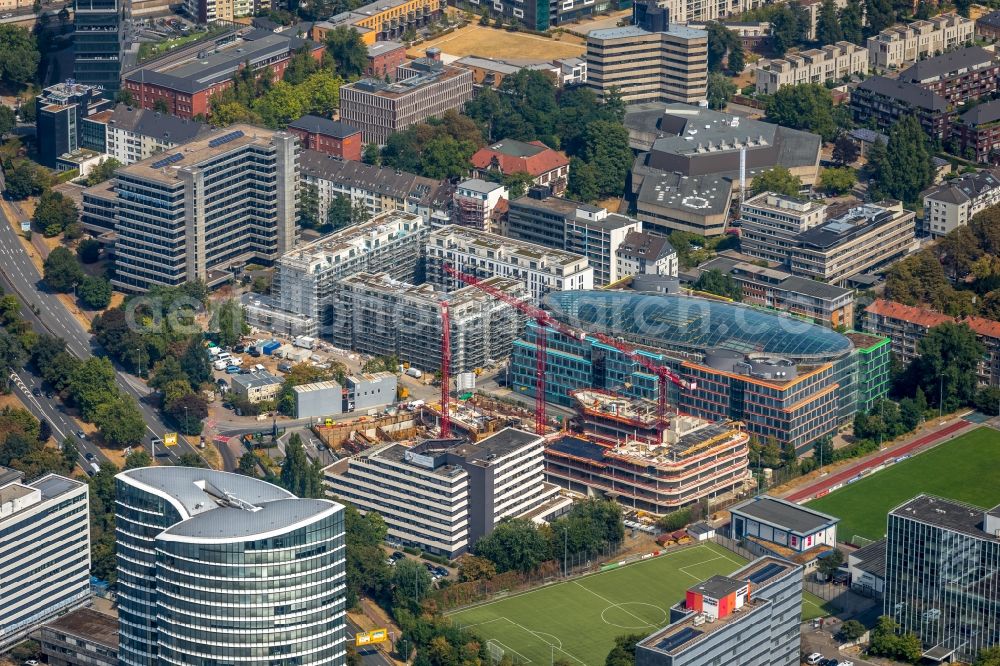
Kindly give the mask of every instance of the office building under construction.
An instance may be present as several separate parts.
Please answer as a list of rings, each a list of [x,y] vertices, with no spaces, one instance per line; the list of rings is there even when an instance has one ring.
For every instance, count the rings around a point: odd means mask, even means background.
[[[752,481],[748,466],[749,436],[738,422],[711,422],[689,416],[672,415],[661,439],[657,429],[656,404],[649,400],[624,399],[599,391],[581,390],[573,393],[580,413],[581,435],[565,435],[548,444],[545,451],[547,480],[571,490],[614,498],[625,507],[657,514],[669,513],[705,498],[721,499],[738,495]]]
[[[394,280],[386,273],[359,273],[339,281],[332,320],[332,341],[336,346],[378,356],[396,356],[400,361],[427,372],[437,371],[441,366],[442,331],[441,301],[448,301],[450,323],[451,372],[465,372],[481,368],[496,360],[507,358],[522,327],[522,316],[511,306],[474,287],[465,287],[449,294],[427,283],[419,286]],[[518,299],[528,299],[527,287],[517,278],[493,277],[483,282]]]

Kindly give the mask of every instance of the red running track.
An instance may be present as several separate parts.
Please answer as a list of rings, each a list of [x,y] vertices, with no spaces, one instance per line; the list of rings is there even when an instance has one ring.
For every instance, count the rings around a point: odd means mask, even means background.
[[[799,502],[812,499],[819,493],[830,488],[830,487],[854,477],[863,470],[876,467],[887,461],[912,452],[922,447],[944,438],[971,425],[968,421],[960,420],[930,434],[926,435],[911,442],[880,454],[859,464],[824,478],[819,482],[788,495],[784,499],[794,502]]]

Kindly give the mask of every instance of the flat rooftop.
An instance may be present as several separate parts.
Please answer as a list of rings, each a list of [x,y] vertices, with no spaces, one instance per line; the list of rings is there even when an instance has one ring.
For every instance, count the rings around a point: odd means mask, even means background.
[[[476,443],[462,443],[451,451],[465,458],[469,463],[488,467],[493,456],[499,457],[507,455],[519,449],[540,439],[537,435],[512,428],[507,428]]]
[[[80,638],[88,641],[92,641],[117,651],[119,642],[119,625],[117,617],[96,611],[90,608],[82,608],[67,613],[43,625],[48,629]]]
[[[219,507],[178,523],[160,533],[157,538],[168,540],[201,540],[210,541],[249,538],[254,538],[258,535],[289,531],[341,509],[340,505],[330,500],[316,499],[302,499],[293,497],[264,502],[255,511],[232,507]]]
[[[429,243],[433,243],[437,239],[443,239],[447,242],[456,241],[470,248],[480,248],[484,251],[504,251],[510,255],[547,261],[562,267],[568,266],[587,260],[582,255],[554,249],[528,242],[509,238],[472,228],[451,224],[432,231]]]
[[[988,533],[983,530],[983,524],[987,510],[976,506],[926,494],[921,494],[892,510],[889,514],[904,518],[914,520],[937,527],[986,540],[1000,541],[1000,537]]]
[[[805,535],[811,534],[825,527],[836,524],[840,519],[777,498],[764,495],[746,501],[730,508],[730,512],[742,514],[763,522]]]

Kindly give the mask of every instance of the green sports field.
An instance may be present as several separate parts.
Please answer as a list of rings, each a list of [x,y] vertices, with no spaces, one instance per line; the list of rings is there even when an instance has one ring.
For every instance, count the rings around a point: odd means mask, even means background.
[[[839,518],[838,539],[849,542],[856,535],[875,540],[883,538],[886,527],[886,516],[891,509],[920,493],[932,494],[988,508],[1000,504],[1000,432],[988,427],[982,427],[862,479],[806,505]]]
[[[618,635],[633,633],[649,633],[669,623],[669,607],[682,599],[689,586],[717,574],[727,574],[745,564],[745,560],[716,544],[700,544],[694,547],[579,579],[555,584],[454,613],[451,617],[456,625],[473,628],[480,637],[497,645],[512,657],[515,663],[545,665],[554,657],[587,666],[601,666]]]

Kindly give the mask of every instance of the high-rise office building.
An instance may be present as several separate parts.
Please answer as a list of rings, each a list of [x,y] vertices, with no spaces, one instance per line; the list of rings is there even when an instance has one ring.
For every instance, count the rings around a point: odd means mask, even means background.
[[[923,644],[924,656],[937,662],[956,661],[973,662],[981,649],[1000,643],[1000,534],[1000,506],[988,510],[954,501],[922,494],[894,509],[888,515],[885,563],[884,613],[893,617],[904,632],[915,632]]]
[[[0,649],[8,647],[58,613],[83,604],[89,599],[90,539],[87,484],[56,475],[50,474],[28,484],[22,483],[22,473],[0,467],[0,608]]]
[[[129,3],[124,0],[75,0],[74,13],[75,26],[73,79],[78,83],[102,87],[107,98],[113,99],[121,86],[122,60],[124,49],[124,33]]]
[[[36,109],[37,138],[39,161],[49,168],[58,168],[58,157],[68,153],[73,153],[81,148],[88,148],[97,152],[105,152],[101,141],[92,141],[84,126],[84,119],[93,114],[110,108],[114,103],[101,97],[101,90],[93,86],[65,82],[45,88],[35,101]]]
[[[125,291],[145,291],[156,285],[173,286],[200,279],[212,287],[232,279],[234,270],[249,262],[272,263],[293,246],[297,203],[297,139],[289,133],[238,124],[182,145],[165,155],[158,155],[117,170],[115,179],[84,192],[84,214],[89,220],[96,217],[92,209],[99,201],[103,220],[113,216],[116,235],[114,286]]]
[[[151,467],[125,471],[116,476],[116,531],[120,622],[119,663],[123,666],[214,666],[220,664],[322,666],[341,666],[345,660],[345,558],[343,506],[328,500],[300,499],[277,486],[242,475],[198,468]]]

